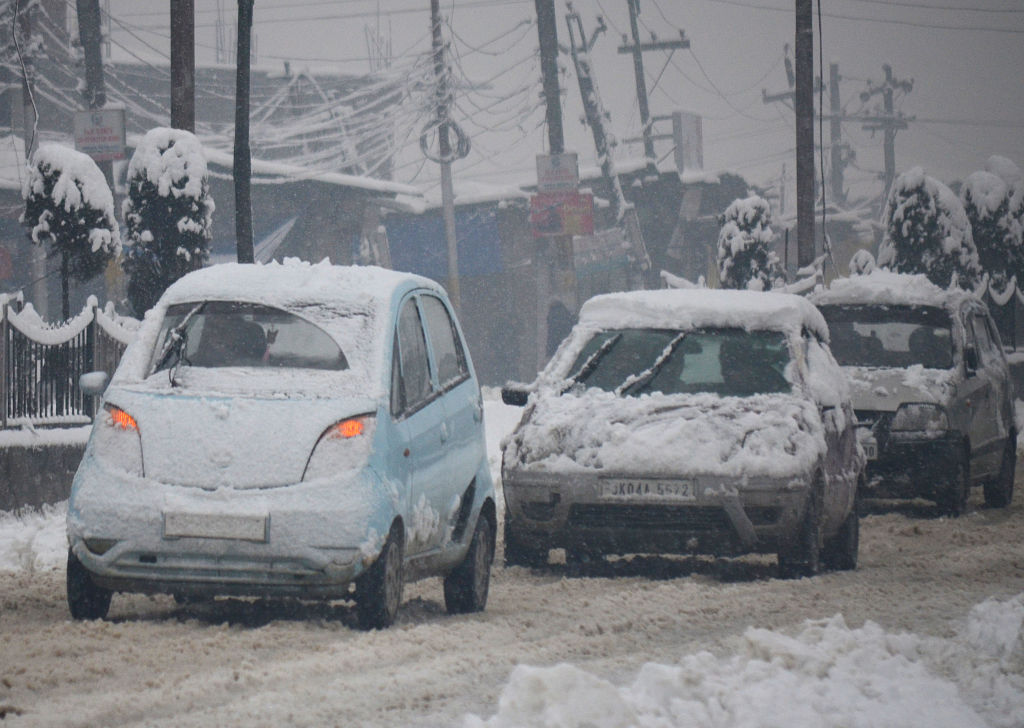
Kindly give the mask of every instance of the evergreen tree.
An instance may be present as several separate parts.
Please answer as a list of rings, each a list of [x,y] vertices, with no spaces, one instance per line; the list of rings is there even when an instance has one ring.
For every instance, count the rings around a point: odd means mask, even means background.
[[[1008,185],[996,175],[986,171],[972,173],[961,187],[960,198],[971,227],[982,270],[989,275],[989,283],[995,292],[1002,294],[1013,276],[1017,275],[1020,282],[1024,280],[1019,274],[1022,265],[1020,228],[1014,222],[1011,212],[1011,191]]]
[[[768,290],[784,278],[777,255],[770,248],[774,235],[771,226],[771,212],[769,203],[758,195],[734,200],[720,218],[721,227],[718,239],[719,284],[721,288],[761,290]]]
[[[86,281],[101,273],[109,261],[119,253],[121,248],[118,224],[114,215],[112,194],[101,171],[89,156],[59,144],[43,144],[33,154],[23,188],[25,209],[20,221],[28,228],[32,242],[39,245],[47,244],[51,255],[60,256],[62,288],[62,315],[65,320],[70,317],[69,280]]]
[[[978,284],[981,273],[977,251],[973,240],[970,223],[959,199],[946,185],[926,175],[920,167],[915,167],[898,176],[888,198],[883,219],[884,235],[878,258],[878,265],[898,272],[924,274],[936,285],[947,288],[955,286],[970,290]]]
[[[140,316],[153,306],[168,286],[187,273],[203,267],[208,260],[214,202],[210,195],[206,160],[199,140],[188,131],[166,128],[156,128],[149,131],[138,146],[130,162],[127,175],[128,193],[122,209],[126,230],[125,253],[122,266],[129,277],[127,293],[131,308]]]

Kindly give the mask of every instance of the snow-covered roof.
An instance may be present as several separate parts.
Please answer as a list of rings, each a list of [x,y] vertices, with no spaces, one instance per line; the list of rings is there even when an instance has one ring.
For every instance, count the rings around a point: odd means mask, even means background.
[[[901,305],[926,305],[942,307],[952,311],[966,299],[977,299],[973,294],[958,288],[944,289],[931,282],[925,275],[896,273],[882,269],[877,269],[868,274],[834,279],[828,288],[813,292],[809,298],[815,305],[859,303],[877,303]]]
[[[827,325],[818,310],[802,297],[790,294],[733,290],[683,289],[664,289],[599,295],[585,302],[579,318],[581,324],[604,328],[657,327],[689,329],[706,327],[760,329],[798,332],[805,327],[828,339]]]

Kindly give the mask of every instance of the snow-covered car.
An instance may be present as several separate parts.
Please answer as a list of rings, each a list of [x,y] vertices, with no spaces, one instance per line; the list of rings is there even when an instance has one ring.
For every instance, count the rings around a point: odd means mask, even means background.
[[[605,555],[644,553],[777,553],[781,576],[813,575],[823,566],[841,569],[856,568],[859,526],[855,497],[865,458],[856,441],[855,422],[844,376],[828,350],[828,328],[818,311],[804,299],[793,295],[745,291],[657,290],[602,295],[585,302],[578,323],[534,383],[525,388],[505,387],[505,402],[525,404],[522,420],[504,445],[502,471],[505,502],[505,560],[508,565],[540,566],[548,562],[550,548],[564,548],[568,567],[574,570]]]
[[[957,517],[965,511],[971,485],[983,484],[986,504],[996,507],[1008,506],[1012,499],[1016,451],[1012,385],[999,335],[985,304],[970,292],[940,289],[923,276],[877,270],[868,274],[834,281],[829,288],[813,293],[811,297],[829,323],[834,355],[849,376],[861,441],[868,458],[866,495],[877,497],[922,497],[934,500],[944,513]]]
[[[67,520],[68,540],[67,599],[74,618],[103,618],[108,612],[112,592],[170,593],[181,599],[227,595],[283,596],[355,600],[359,623],[366,628],[385,627],[396,618],[405,579],[443,575],[446,608],[453,613],[483,610],[486,604],[496,528],[494,490],[486,459],[481,393],[468,352],[444,289],[426,278],[369,267],[345,267],[289,261],[283,264],[214,266],[189,274],[168,288],[142,325],[107,386],[104,373],[84,374],[83,389],[103,395],[92,434],[73,484]]]

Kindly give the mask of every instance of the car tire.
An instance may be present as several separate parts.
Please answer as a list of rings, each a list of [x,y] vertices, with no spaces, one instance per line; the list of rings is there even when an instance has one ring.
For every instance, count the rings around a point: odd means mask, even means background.
[[[958,518],[966,512],[970,490],[970,478],[968,457],[965,453],[957,462],[955,470],[936,499],[936,503],[941,515],[953,518]]]
[[[780,549],[778,553],[779,577],[785,579],[793,579],[817,575],[821,569],[821,523],[820,488],[816,485],[811,491],[804,517],[794,538]]]
[[[488,596],[491,566],[493,559],[494,530],[489,520],[482,513],[478,518],[469,548],[464,559],[444,580],[444,594],[446,610],[450,614],[480,612],[485,609]]]
[[[533,568],[539,568],[547,566],[549,549],[545,546],[529,543],[519,537],[509,520],[507,510],[504,521],[504,563],[505,567],[518,566]]]
[[[89,572],[69,548],[68,553],[66,578],[67,600],[72,618],[78,620],[88,620],[105,619],[108,613],[112,595],[111,591],[95,585]]]
[[[385,544],[373,565],[356,580],[356,609],[360,628],[366,630],[387,628],[394,623],[401,604],[404,581],[404,561],[402,539],[398,527],[392,529]]]
[[[993,508],[1004,508],[1010,505],[1013,498],[1014,482],[1016,463],[1016,437],[1012,432],[1004,448],[1003,456],[999,472],[996,479],[990,482],[986,482],[984,486],[984,495],[986,506]]]
[[[860,499],[857,497],[849,513],[836,534],[826,541],[822,554],[822,562],[827,569],[844,571],[856,569],[858,560],[859,542]]]

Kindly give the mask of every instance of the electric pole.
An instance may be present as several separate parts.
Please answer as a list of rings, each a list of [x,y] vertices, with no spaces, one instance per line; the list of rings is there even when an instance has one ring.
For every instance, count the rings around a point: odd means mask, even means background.
[[[814,208],[815,197],[814,162],[814,136],[813,127],[814,115],[813,92],[813,49],[812,0],[796,0],[795,37],[795,48],[794,52],[795,72],[794,107],[796,119],[797,260],[798,266],[802,268],[812,264],[815,257],[815,231]]]
[[[195,132],[195,86],[194,75],[195,63],[194,40],[194,0],[170,0],[171,52],[171,127]],[[241,1],[239,11],[241,16]]]
[[[638,17],[640,13],[639,0],[627,0],[630,17],[632,43],[623,35],[623,43],[618,49],[619,54],[631,54],[633,58],[635,79],[645,154],[646,159],[655,159],[654,143],[651,125],[651,118],[643,65],[643,52],[653,50],[666,50],[685,49],[690,47],[690,43],[681,30],[679,40],[659,41],[652,35],[651,42],[641,43],[639,38]]]
[[[903,80],[895,78],[890,64],[883,64],[885,80],[881,85],[876,85],[869,81],[867,90],[860,94],[861,100],[865,102],[876,95],[881,94],[883,98],[883,110],[881,114],[864,118],[864,129],[874,131],[881,129],[884,133],[884,170],[885,192],[883,199],[887,199],[895,176],[895,156],[894,143],[897,130],[906,129],[908,118],[896,113],[894,107],[894,95],[897,90],[908,94],[912,89],[914,80]]]
[[[254,263],[251,197],[251,157],[249,139],[250,75],[251,56],[250,55],[254,0],[238,0],[235,137],[234,141],[233,176],[235,191],[235,226],[238,263]]]
[[[546,120],[549,142],[549,153],[554,154],[564,153],[564,143],[557,63],[558,46],[556,18],[554,0],[535,0],[541,61],[541,69],[546,109]]]
[[[830,154],[832,198],[834,203],[840,204],[846,200],[843,188],[843,171],[845,163],[843,156],[843,149],[841,141],[841,100],[839,90],[840,77],[838,64],[834,62],[830,64],[829,92],[830,96]]]
[[[431,16],[434,69],[437,83],[437,123],[438,145],[441,179],[442,209],[447,247],[448,271],[448,282],[447,289],[451,301],[457,312],[461,311],[460,299],[457,243],[454,214],[454,197],[451,164],[453,158],[449,135],[449,96],[446,78],[447,71],[445,63],[439,4],[439,0],[431,0]]]
[[[88,109],[102,109],[106,103],[104,74],[102,62],[101,47],[102,38],[99,0],[77,0],[76,6],[79,29],[79,39],[83,51],[85,66],[85,102]],[[106,179],[108,185],[112,191],[114,187],[113,172],[113,165],[111,160],[97,161],[97,165]]]

